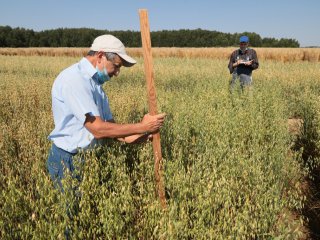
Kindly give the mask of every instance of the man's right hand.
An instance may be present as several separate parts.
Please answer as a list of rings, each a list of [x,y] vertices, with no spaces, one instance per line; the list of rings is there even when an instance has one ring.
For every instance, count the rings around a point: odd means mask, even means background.
[[[162,114],[152,115],[148,114],[144,115],[144,116],[141,122],[146,128],[146,132],[148,132],[152,133],[158,131],[161,126],[162,128],[163,122],[164,124],[164,119],[166,115],[165,113],[160,113]]]
[[[248,66],[252,65],[253,61],[254,60],[251,60],[244,63],[247,67]]]

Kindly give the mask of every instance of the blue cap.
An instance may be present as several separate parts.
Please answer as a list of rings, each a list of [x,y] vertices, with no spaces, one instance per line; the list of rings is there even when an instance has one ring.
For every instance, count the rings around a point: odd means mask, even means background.
[[[240,38],[240,42],[247,42],[245,43],[249,42],[249,38],[246,36],[241,36]]]

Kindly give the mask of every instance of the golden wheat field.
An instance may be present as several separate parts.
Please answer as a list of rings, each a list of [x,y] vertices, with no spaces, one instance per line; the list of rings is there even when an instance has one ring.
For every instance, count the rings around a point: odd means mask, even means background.
[[[230,93],[229,88],[230,75],[227,68],[229,55],[236,48],[181,49],[175,48],[153,49],[155,80],[159,112],[167,112],[166,122],[160,133],[164,168],[164,182],[168,209],[163,210],[155,194],[154,162],[151,144],[127,145],[108,138],[103,147],[84,153],[85,163],[82,167],[83,181],[79,184],[67,177],[64,182],[65,188],[77,190],[61,193],[54,188],[46,169],[46,161],[50,144],[47,137],[54,127],[51,109],[51,86],[60,71],[81,59],[89,49],[20,49],[0,49],[0,239],[64,239],[66,228],[73,239],[309,239],[319,234],[315,226],[319,221],[318,180],[320,148],[320,49],[256,49],[261,66],[253,74],[253,90],[243,92],[239,90]],[[111,109],[117,122],[137,122],[148,110],[146,87],[141,49],[128,49],[129,54],[137,58],[138,62],[134,67],[121,69],[120,75],[104,85],[104,89],[110,100]],[[295,122],[297,127],[289,129]]]
[[[320,48],[253,48],[256,50],[260,60],[272,60],[284,62],[305,61],[316,62],[320,61]],[[230,47],[226,48],[153,48],[153,57],[166,57],[189,58],[205,58],[224,59],[229,58],[230,54],[235,48]],[[0,55],[11,56],[15,55],[24,56],[67,56],[74,57],[85,56],[88,50],[87,48],[12,48],[0,48]],[[142,57],[142,48],[127,48],[128,54],[129,54],[135,57]]]

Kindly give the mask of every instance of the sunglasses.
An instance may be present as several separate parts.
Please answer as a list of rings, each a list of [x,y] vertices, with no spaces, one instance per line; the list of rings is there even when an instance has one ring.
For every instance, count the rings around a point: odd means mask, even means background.
[[[246,42],[240,42],[240,45],[246,45],[248,43]]]

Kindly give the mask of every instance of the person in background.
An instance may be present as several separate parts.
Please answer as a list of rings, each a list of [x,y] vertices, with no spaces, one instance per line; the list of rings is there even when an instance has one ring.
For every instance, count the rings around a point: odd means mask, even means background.
[[[127,55],[123,43],[118,39],[111,35],[102,35],[95,39],[88,54],[77,63],[65,69],[58,75],[53,84],[52,91],[52,108],[55,127],[48,137],[52,142],[47,161],[47,167],[51,178],[57,188],[57,184],[61,187],[61,179],[65,177],[64,171],[66,167],[72,173],[74,170],[74,158],[80,151],[93,148],[101,143],[100,139],[108,138],[112,138],[129,143],[134,143],[145,142],[152,137],[151,133],[157,132],[164,122],[165,114],[160,114],[152,116],[147,114],[142,118],[141,122],[130,124],[123,124],[115,123],[109,104],[109,100],[102,87],[102,85],[113,77],[119,75],[121,67],[132,67],[136,62],[134,59]]]
[[[259,64],[256,52],[255,50],[248,47],[249,45],[249,38],[246,36],[241,36],[240,39],[240,48],[236,50],[231,54],[228,66],[230,73],[231,75],[232,73],[232,78],[230,82],[230,90],[232,91],[234,88],[236,84],[237,79],[239,79],[241,88],[243,90],[244,88],[252,85],[252,71],[258,68]]]

